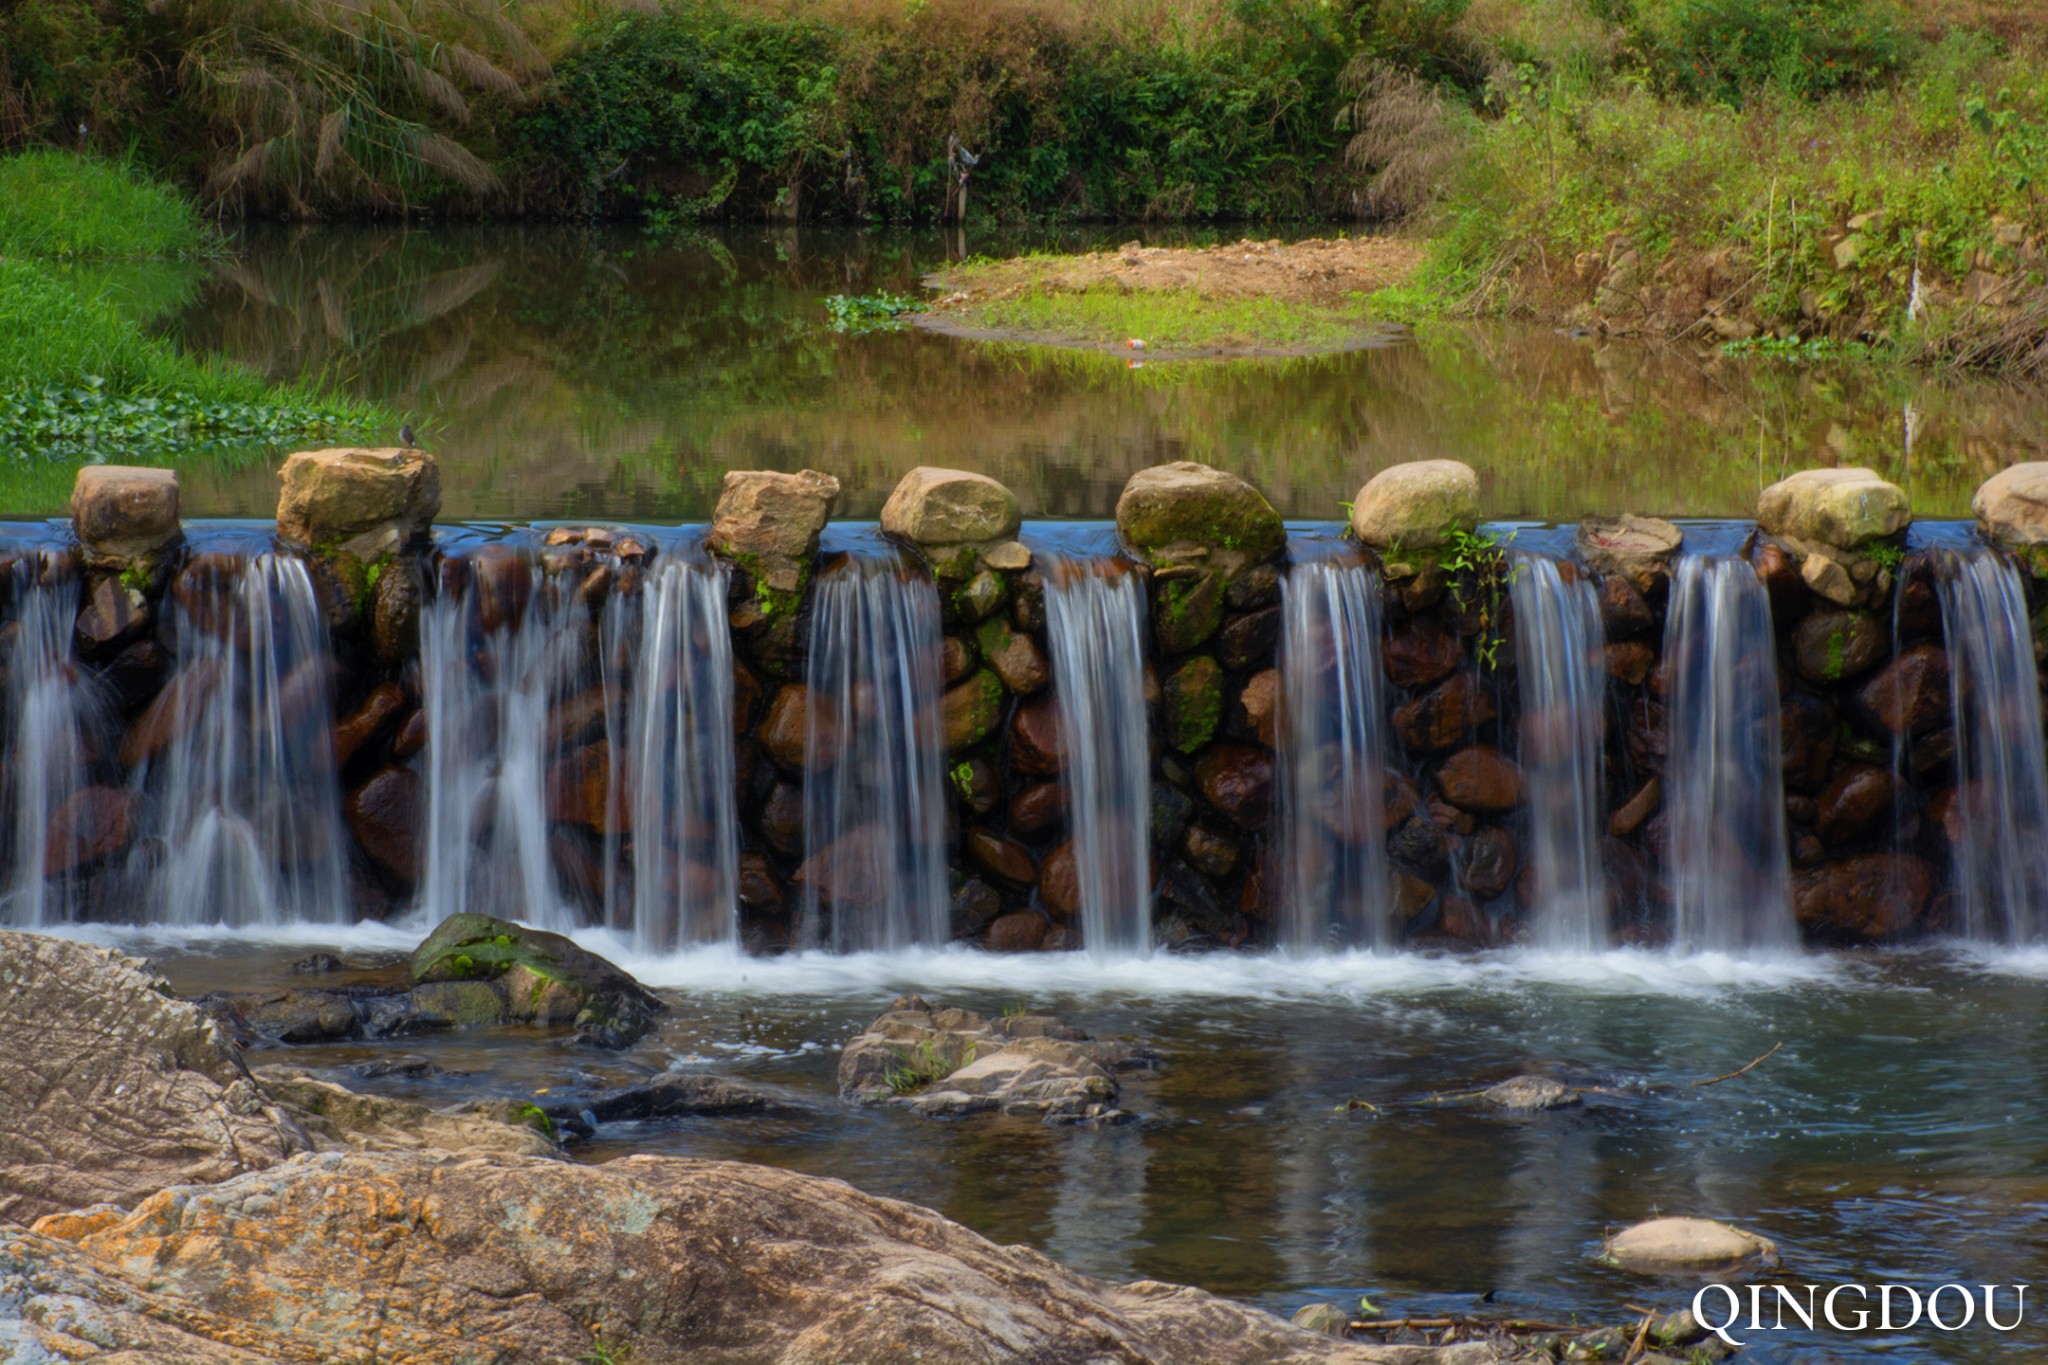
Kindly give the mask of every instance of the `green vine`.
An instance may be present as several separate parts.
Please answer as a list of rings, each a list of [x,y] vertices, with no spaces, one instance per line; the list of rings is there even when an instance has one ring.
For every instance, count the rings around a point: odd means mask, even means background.
[[[1477,615],[1480,630],[1473,644],[1474,655],[1487,670],[1498,669],[1509,590],[1520,569],[1508,560],[1505,548],[1513,533],[1501,539],[1482,529],[1469,532],[1454,528],[1446,533],[1441,566],[1448,579],[1453,599],[1462,615]]]

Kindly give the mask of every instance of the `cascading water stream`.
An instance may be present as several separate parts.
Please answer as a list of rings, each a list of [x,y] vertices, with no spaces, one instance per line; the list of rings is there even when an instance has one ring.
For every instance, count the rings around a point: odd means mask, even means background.
[[[266,552],[245,557],[221,555],[183,571],[168,601],[180,668],[166,686],[171,739],[135,776],[153,799],[161,862],[148,881],[149,922],[160,925],[346,923],[350,915],[332,725],[331,650],[324,619],[305,565],[297,558]]]
[[[421,617],[422,691],[428,731],[426,853],[419,900],[433,920],[470,910],[559,930],[579,922],[559,884],[550,850],[548,763],[562,724],[572,715],[556,702],[580,695],[581,673],[582,623],[569,614],[584,611],[569,584],[549,583],[533,564],[491,545],[471,558],[447,557]]]
[[[1539,947],[1563,953],[1589,953],[1606,949],[1610,940],[1609,903],[1600,857],[1603,725],[1606,672],[1602,657],[1604,636],[1595,589],[1583,576],[1567,580],[1557,561],[1541,555],[1517,554],[1510,591],[1515,623],[1515,658],[1520,690],[1520,760],[1527,786],[1534,884],[1533,939]]]
[[[1078,882],[1084,947],[1098,959],[1150,953],[1150,742],[1144,690],[1145,597],[1142,582],[1117,560],[1082,560],[1041,553],[1050,648]]]
[[[732,943],[737,937],[737,852],[739,843],[733,730],[734,672],[726,602],[726,575],[717,567],[665,557],[635,594],[613,593],[605,608],[606,661],[620,663],[630,674],[633,687],[625,708],[624,771],[613,770],[612,837],[630,837],[633,863],[628,892],[608,894],[608,919],[643,951]]]
[[[1279,751],[1279,821],[1282,882],[1281,945],[1304,954],[1335,947],[1388,948],[1393,936],[1383,814],[1385,740],[1378,575],[1353,558],[1296,563],[1284,582],[1280,668],[1284,688]]]
[[[2044,759],[2041,695],[2025,592],[2018,572],[2003,554],[1986,547],[1945,554],[1934,578],[1948,650],[1956,748],[1955,806],[1962,835],[1954,846],[1955,885],[1964,911],[1960,932],[1973,941],[1997,946],[2040,942],[2048,928],[2048,867],[2041,855],[2048,846],[2048,759]]]
[[[30,552],[14,560],[7,582],[0,584],[0,606],[9,629],[0,635],[0,783],[8,814],[0,819],[0,925],[32,929],[66,920],[72,916],[70,868],[79,861],[80,846],[90,833],[75,820],[57,821],[58,812],[90,781],[91,736],[106,732],[107,706],[93,679],[70,661],[71,636],[78,609],[79,585],[69,557]]]
[[[1678,950],[1760,955],[1792,950],[1799,940],[1791,909],[1780,751],[1780,705],[1769,598],[1752,566],[1737,556],[1690,556],[1679,560],[1671,592],[1662,656],[1673,677],[1667,711],[1669,730],[1664,779],[1668,839],[1667,868],[1673,903],[1672,944]]]
[[[950,939],[944,758],[939,712],[942,692],[940,614],[936,585],[894,550],[850,555],[818,578],[811,610],[804,800],[806,850],[799,943],[841,951],[890,950],[917,944],[941,945]]]

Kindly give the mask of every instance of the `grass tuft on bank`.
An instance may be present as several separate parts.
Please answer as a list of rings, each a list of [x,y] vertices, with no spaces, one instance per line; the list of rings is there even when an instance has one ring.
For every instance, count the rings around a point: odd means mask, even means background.
[[[195,357],[145,329],[147,320],[190,292],[190,266],[149,264],[206,254],[216,245],[189,201],[119,165],[43,150],[0,160],[0,450],[15,456],[166,458],[186,444],[274,441],[364,431],[387,423],[386,415],[371,405],[329,396],[306,384],[273,384],[255,372],[227,361]]]
[[[1017,339],[1134,349],[1134,353],[1192,353],[1279,354],[1330,351],[1358,345],[1373,335],[1372,320],[1361,307],[1328,308],[1257,297],[1212,297],[1190,288],[1135,291],[1105,287],[1079,291],[1038,288],[981,303],[971,312],[972,326]],[[1131,340],[1142,341],[1143,348],[1128,348]]]

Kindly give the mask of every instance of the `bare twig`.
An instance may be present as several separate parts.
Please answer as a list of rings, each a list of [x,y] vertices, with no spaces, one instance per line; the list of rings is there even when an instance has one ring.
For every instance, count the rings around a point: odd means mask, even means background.
[[[1783,1043],[1781,1039],[1768,1051],[1737,1070],[1711,1079],[1697,1080],[1688,1083],[1694,1088],[1713,1085],[1743,1075],[1774,1055],[1782,1048]]]

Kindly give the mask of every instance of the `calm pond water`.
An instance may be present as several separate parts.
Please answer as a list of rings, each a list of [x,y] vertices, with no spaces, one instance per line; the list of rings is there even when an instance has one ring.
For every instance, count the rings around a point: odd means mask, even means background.
[[[1596,343],[1533,326],[1433,327],[1390,345],[1325,358],[1142,365],[1111,355],[976,343],[915,330],[848,337],[828,331],[822,300],[833,293],[910,292],[964,246],[943,236],[758,229],[656,242],[633,232],[504,227],[252,229],[232,262],[184,283],[124,282],[165,313],[165,329],[200,350],[231,356],[279,377],[324,376],[413,418],[442,464],[446,516],[487,519],[594,517],[679,521],[705,518],[727,468],[816,466],[843,479],[845,516],[872,517],[902,471],[921,463],[978,468],[1015,488],[1029,517],[1107,517],[1128,474],[1156,462],[1191,457],[1251,478],[1287,516],[1330,520],[1374,471],[1399,461],[1450,455],[1481,469],[1490,516],[1572,521],[1590,512],[1632,510],[1672,516],[1747,516],[1758,488],[1791,468],[1852,463],[1874,466],[1911,489],[1921,515],[1965,515],[1970,491],[1998,467],[2048,451],[2048,394],[1981,381],[1937,382],[1864,367],[1718,358],[1698,348]],[[148,451],[143,458],[180,465],[190,515],[266,515],[275,508],[275,449]],[[54,458],[0,471],[0,510],[24,516],[63,510],[73,462]],[[963,249],[990,255],[1048,242],[975,237]]]
[[[1393,1314],[1450,1311],[1614,1321],[1631,1305],[1682,1306],[1698,1284],[1637,1278],[1591,1259],[1605,1230],[1660,1212],[1728,1217],[1779,1241],[1789,1283],[2010,1283],[2048,1278],[2048,1023],[2040,1009],[2048,957],[1996,966],[1931,953],[1814,957],[1762,964],[1620,952],[1597,958],[1356,956],[1301,960],[1235,955],[1107,963],[960,954],[735,961],[719,955],[632,959],[599,935],[588,938],[675,994],[676,1012],[658,1034],[618,1057],[531,1036],[448,1036],[258,1053],[435,1103],[488,1095],[570,1100],[668,1068],[710,1068],[780,1090],[803,1107],[802,1116],[609,1125],[579,1155],[593,1161],[638,1151],[748,1159],[844,1178],[864,1189],[932,1205],[1000,1242],[1026,1242],[1089,1273],[1191,1282],[1287,1313],[1318,1297],[1351,1304],[1363,1293]],[[994,1013],[1021,1003],[1159,1050],[1163,1067],[1127,1082],[1123,1103],[1140,1121],[1108,1130],[1050,1129],[1013,1119],[942,1122],[839,1104],[833,1087],[838,1048],[899,990]],[[2041,1360],[2048,1326],[2031,1296],[2032,1327],[2018,1334],[1754,1335],[1744,1359],[1800,1365],[1852,1360],[2009,1362]],[[318,934],[303,944],[159,943],[160,959],[183,991],[269,984]],[[1455,1097],[1526,1070],[1589,1088],[1582,1108],[1522,1117],[1486,1111]],[[399,1050],[427,1056],[450,1073],[424,1082],[356,1077],[353,1064]],[[413,934],[362,927],[352,948],[410,945]],[[1780,1042],[1784,1048],[1749,1074],[1704,1088],[1690,1083],[1727,1074]]]

